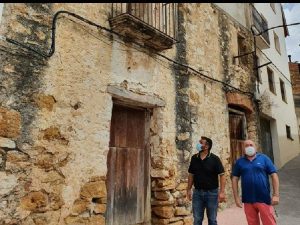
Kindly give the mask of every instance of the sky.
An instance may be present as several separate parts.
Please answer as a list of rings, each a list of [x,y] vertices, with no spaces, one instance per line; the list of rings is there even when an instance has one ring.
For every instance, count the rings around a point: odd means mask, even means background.
[[[289,55],[291,55],[292,62],[296,61],[300,62],[300,25],[297,25],[293,26],[289,26],[288,28],[289,32],[289,36],[286,37],[286,41],[287,53]],[[286,19],[287,24],[296,23],[296,22],[300,22],[300,3],[283,3],[283,7]]]

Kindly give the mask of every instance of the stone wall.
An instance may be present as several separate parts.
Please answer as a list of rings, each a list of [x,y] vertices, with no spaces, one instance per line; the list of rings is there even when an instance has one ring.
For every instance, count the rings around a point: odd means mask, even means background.
[[[56,29],[55,54],[49,58],[44,58],[30,51],[2,40],[0,42],[1,66],[0,77],[1,81],[0,96],[0,175],[1,179],[0,190],[0,224],[48,225],[67,224],[104,224],[107,198],[106,176],[107,172],[107,156],[109,148],[110,124],[113,101],[112,96],[107,90],[108,85],[114,85],[139,96],[154,96],[164,102],[164,107],[153,107],[150,125],[151,177],[151,194],[152,224],[171,224],[175,225],[192,224],[191,203],[186,200],[187,172],[190,158],[195,152],[195,145],[201,135],[210,136],[214,142],[212,151],[220,157],[226,168],[228,203],[219,207],[224,208],[232,202],[230,183],[228,116],[227,90],[222,84],[214,82],[189,69],[174,64],[150,52],[131,43],[120,40],[117,36],[91,26],[73,17],[62,15],[57,20]],[[172,59],[191,66],[207,76],[226,82],[245,91],[249,91],[251,71],[233,64],[231,60],[237,50],[236,35],[240,30],[239,26],[210,4],[179,4],[179,43],[161,53]],[[49,51],[51,40],[50,30],[53,14],[59,10],[68,10],[108,28],[108,21],[111,11],[111,4],[5,4],[1,27],[1,34],[44,52]],[[248,128],[255,133],[255,122]]]

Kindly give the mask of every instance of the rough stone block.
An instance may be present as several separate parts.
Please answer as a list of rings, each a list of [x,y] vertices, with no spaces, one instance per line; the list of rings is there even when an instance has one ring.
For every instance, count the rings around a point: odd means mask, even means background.
[[[192,213],[184,207],[176,207],[175,210],[175,215],[178,216],[184,216],[189,215]]]
[[[182,221],[176,221],[178,222],[170,223],[170,225],[183,225],[185,223]]]
[[[106,209],[106,204],[95,204],[94,207],[93,212],[96,214],[101,214],[105,213]]]
[[[7,138],[0,137],[0,147],[3,147],[12,149],[16,148],[16,146],[15,142]]]
[[[176,188],[176,190],[181,191],[182,190],[186,190],[188,185],[187,183],[182,183],[178,184],[178,186]]]
[[[85,184],[81,189],[81,190],[80,194],[81,198],[90,200],[90,201],[94,198],[99,198],[106,197],[107,193],[106,189],[106,185],[104,181],[98,181],[94,182],[90,182]]]
[[[79,199],[75,201],[73,206],[72,209],[72,215],[78,215],[82,213],[87,210],[88,210],[88,207],[90,203],[89,201],[85,200],[84,200]]]
[[[93,215],[89,220],[87,224],[88,225],[105,225],[105,218],[103,216],[99,215]]]
[[[53,106],[56,102],[55,98],[53,96],[49,95],[38,94],[40,95],[36,95],[34,99],[39,108],[44,108],[48,110],[48,111],[52,111],[53,110]]]
[[[160,169],[161,170],[155,169],[157,170],[153,169],[151,171],[151,177],[156,178],[164,178],[169,177],[169,172],[168,170],[164,170]]]
[[[16,186],[18,184],[17,179],[14,175],[7,175],[6,172],[0,172],[0,197],[7,194],[13,190]]]
[[[174,205],[175,201],[174,199],[170,199],[166,201],[161,201],[153,199],[151,199],[151,205],[158,205],[162,206],[167,205]]]
[[[43,138],[47,140],[61,139],[62,138],[59,128],[52,126],[48,128],[43,131],[44,135]]]
[[[80,218],[76,216],[69,216],[64,219],[64,220],[67,225],[85,225],[87,222],[88,221],[84,218]]]
[[[156,199],[161,200],[168,200],[170,197],[170,192],[168,191],[162,191],[160,192],[154,192],[154,195]]]
[[[178,198],[176,201],[178,206],[185,206],[188,202],[187,198],[183,197],[184,198]]]
[[[183,219],[183,217],[179,216],[175,216],[177,217],[174,217],[170,219],[170,223],[176,222]]]
[[[39,168],[46,169],[46,170],[52,168],[55,163],[55,159],[53,154],[51,153],[43,153],[45,154],[41,154],[37,156],[35,163],[35,165],[39,167]]]
[[[187,216],[189,217],[186,217],[183,219],[184,225],[193,225],[193,217],[191,216]]]
[[[156,182],[156,186],[160,188],[163,187],[173,187],[174,190],[175,186],[175,181],[172,179],[157,179]]]
[[[51,193],[49,197],[50,201],[50,208],[53,210],[57,210],[61,208],[64,204],[64,202],[61,196],[61,195],[55,193]]]
[[[169,221],[169,219],[164,219],[160,218],[152,217],[152,224],[159,225],[164,225],[169,224],[170,219]]]
[[[25,154],[21,152],[17,151],[8,151],[7,153],[7,157],[6,161],[9,163],[23,162],[28,161],[29,158],[28,155]]]
[[[186,140],[190,138],[190,133],[188,132],[184,132],[186,133],[180,133],[177,137],[178,140],[182,141]]]
[[[36,212],[42,212],[46,211],[46,206],[48,205],[49,201],[47,194],[46,194],[42,191],[33,191],[28,194],[21,199],[20,204],[21,208],[29,211]]]
[[[5,108],[1,108],[0,106],[0,136],[10,138],[15,138],[19,136],[20,135],[21,127],[21,117],[20,113],[14,110],[9,110]]]
[[[170,218],[174,216],[174,211],[175,211],[173,206],[163,206],[161,207],[153,207],[152,210],[154,214],[162,218],[170,219]]]

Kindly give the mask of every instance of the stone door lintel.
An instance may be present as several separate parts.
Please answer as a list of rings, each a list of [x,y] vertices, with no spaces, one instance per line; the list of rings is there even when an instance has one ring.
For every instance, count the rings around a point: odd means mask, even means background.
[[[165,101],[156,96],[148,94],[134,92],[126,89],[117,85],[108,85],[107,88],[107,92],[111,94],[113,98],[115,98],[119,101],[123,102],[130,105],[137,106],[145,108],[149,108],[164,107],[165,105]]]

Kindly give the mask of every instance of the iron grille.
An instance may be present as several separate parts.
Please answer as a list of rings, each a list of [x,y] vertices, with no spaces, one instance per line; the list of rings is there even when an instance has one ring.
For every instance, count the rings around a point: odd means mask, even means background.
[[[177,21],[178,7],[177,3],[112,3],[112,17],[116,17],[125,14],[129,14],[134,17],[154,28],[172,38],[176,40],[178,23]]]
[[[259,32],[261,32],[268,29],[268,25],[267,22],[256,9],[253,5],[252,7],[252,10],[253,24]],[[262,36],[268,44],[270,44],[269,35],[268,31],[263,33],[262,32]]]

